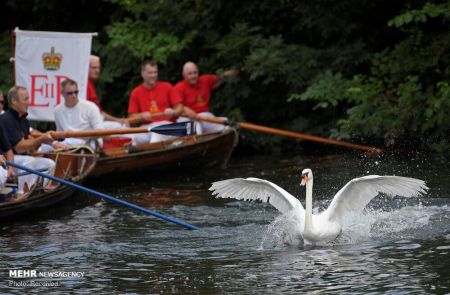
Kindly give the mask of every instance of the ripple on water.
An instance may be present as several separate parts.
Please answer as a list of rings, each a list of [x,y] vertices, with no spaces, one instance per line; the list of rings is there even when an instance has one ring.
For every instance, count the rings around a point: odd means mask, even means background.
[[[426,161],[405,169],[403,159],[376,158],[377,163],[373,165],[373,158],[351,158],[339,155],[334,157],[294,158],[272,164],[266,159],[258,162],[254,160],[241,166],[190,177],[194,187],[182,178],[165,175],[162,179],[145,178],[139,183],[110,183],[97,189],[114,192],[116,186],[127,200],[150,205],[152,196],[158,195],[168,199],[171,203],[160,205],[155,211],[179,218],[202,228],[198,231],[189,231],[116,205],[101,202],[74,211],[66,216],[2,226],[0,238],[0,269],[7,272],[10,268],[36,269],[42,271],[62,270],[71,271],[85,271],[85,278],[78,280],[63,280],[64,286],[88,294],[96,293],[177,294],[199,293],[204,294],[250,294],[283,293],[362,294],[373,293],[404,294],[449,293],[448,274],[450,208],[449,204],[450,188],[441,175],[449,175],[447,166],[431,167]],[[211,181],[227,178],[263,175],[303,199],[304,192],[297,184],[296,173],[308,165],[316,171],[317,195],[314,205],[324,208],[328,205],[330,197],[347,181],[368,171],[372,173],[432,177],[426,180],[432,188],[431,194],[419,199],[380,198],[361,216],[346,220],[344,233],[337,242],[321,247],[303,247],[300,238],[289,230],[299,221],[291,216],[282,216],[269,205],[231,201],[214,200],[206,189]],[[45,293],[48,289],[20,289],[21,293]],[[4,285],[0,285],[0,293],[18,293]],[[176,200],[195,200],[194,205],[180,204]],[[140,200],[141,191],[146,194]],[[127,194],[128,189],[137,190]]]

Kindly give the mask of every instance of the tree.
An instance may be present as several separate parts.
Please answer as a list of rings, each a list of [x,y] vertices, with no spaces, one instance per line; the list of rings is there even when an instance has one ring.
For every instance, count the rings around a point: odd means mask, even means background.
[[[201,72],[218,72],[231,66],[240,69],[242,74],[226,83],[214,94],[213,105],[215,112],[251,122],[326,136],[330,135],[342,138],[384,139],[387,144],[399,142],[403,139],[412,139],[436,149],[444,149],[448,140],[448,66],[449,62],[448,41],[448,2],[434,4],[421,1],[318,0],[314,1],[279,0],[243,1],[204,0],[158,1],[150,0],[68,1],[45,1],[29,0],[19,3],[9,0],[5,5],[6,22],[12,27],[18,25],[23,29],[69,31],[97,31],[101,34],[93,42],[93,52],[102,57],[103,69],[98,88],[101,97],[106,98],[105,109],[118,115],[125,115],[130,90],[141,82],[139,65],[143,59],[152,58],[160,64],[160,79],[175,82],[181,78],[180,71],[184,62],[191,60],[198,63]],[[246,143],[268,146],[280,142],[281,138],[246,135]],[[0,47],[3,53],[9,49],[7,33],[3,33]],[[0,77],[12,76],[2,59]],[[30,17],[45,12],[52,20]],[[64,13],[68,8],[71,12],[69,19]]]
[[[448,85],[450,71],[449,64],[449,25],[450,7],[448,2],[441,4],[426,3],[419,9],[408,9],[392,19],[386,24],[402,32],[402,38],[371,56],[370,72],[354,75],[349,80],[338,72],[324,74],[304,92],[294,98],[317,103],[315,107],[327,109],[342,103],[351,106],[346,113],[346,117],[336,121],[339,127],[338,136],[347,138],[351,136],[382,137],[387,144],[413,139],[438,151],[449,150],[448,144],[450,131],[450,101]]]

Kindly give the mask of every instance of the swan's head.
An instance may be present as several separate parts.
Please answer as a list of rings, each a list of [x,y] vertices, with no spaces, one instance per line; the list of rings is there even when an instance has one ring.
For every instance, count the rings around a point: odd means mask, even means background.
[[[313,177],[312,170],[308,168],[307,168],[302,171],[300,186],[305,186],[308,181],[312,181]]]

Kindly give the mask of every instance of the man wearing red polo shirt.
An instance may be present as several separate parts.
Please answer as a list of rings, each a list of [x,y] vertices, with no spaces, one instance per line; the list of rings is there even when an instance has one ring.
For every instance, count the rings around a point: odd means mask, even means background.
[[[120,129],[129,124],[126,119],[113,116],[103,110],[103,109],[97,94],[94,82],[99,78],[101,67],[100,58],[92,54],[90,57],[88,77],[88,81],[86,99],[96,104],[99,109],[104,120],[104,125],[103,123],[105,129]]]
[[[209,104],[213,90],[218,87],[220,81],[225,77],[232,77],[238,74],[238,70],[226,70],[223,74],[219,75],[208,74],[200,75],[196,64],[192,62],[186,62],[183,67],[182,76],[183,74],[183,80],[177,83],[175,87],[180,93],[183,100],[184,110],[183,116],[180,121],[186,120],[185,117],[192,117],[198,115],[208,117],[216,117],[211,113]],[[205,122],[197,122],[197,125],[201,125],[201,129],[197,128],[197,133],[207,133],[220,132],[225,127],[221,124],[217,124]]]
[[[152,128],[161,125],[173,123],[180,116],[183,111],[183,106],[181,96],[170,83],[166,82],[158,81],[158,67],[156,63],[150,60],[147,60],[142,63],[141,70],[141,75],[143,79],[143,83],[132,90],[129,101],[128,112],[130,121],[140,121],[144,127]],[[151,132],[146,134],[135,134],[133,137],[133,144],[163,141],[171,137]]]

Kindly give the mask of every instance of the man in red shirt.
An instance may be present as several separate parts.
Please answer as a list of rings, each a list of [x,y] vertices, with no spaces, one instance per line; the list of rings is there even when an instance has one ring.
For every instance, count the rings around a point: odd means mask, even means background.
[[[166,82],[158,81],[158,67],[156,63],[150,60],[147,60],[142,63],[141,70],[141,75],[143,79],[143,83],[132,90],[129,101],[128,112],[130,121],[139,121],[146,127],[155,127],[161,125],[173,123],[180,116],[183,111],[183,106],[181,96],[170,83]],[[137,134],[133,136],[133,140],[134,144],[162,141],[171,137],[150,132],[147,134]]]
[[[175,87],[180,93],[183,100],[184,110],[183,116],[179,121],[187,120],[185,117],[193,117],[197,115],[209,117],[216,117],[211,113],[209,104],[213,90],[218,87],[220,81],[225,77],[232,77],[238,74],[238,70],[226,70],[223,74],[219,75],[208,74],[200,75],[196,64],[192,62],[186,62],[183,67],[182,76],[183,74],[183,80],[177,83]],[[197,125],[202,127],[197,129],[197,133],[210,133],[223,131],[224,125],[205,122],[197,122]]]
[[[129,125],[126,119],[113,116],[105,112],[102,107],[100,101],[96,92],[94,81],[98,79],[100,74],[101,67],[100,58],[94,55],[90,56],[88,79],[87,92],[86,99],[96,104],[100,111],[104,119],[104,129],[119,129],[125,126]]]

